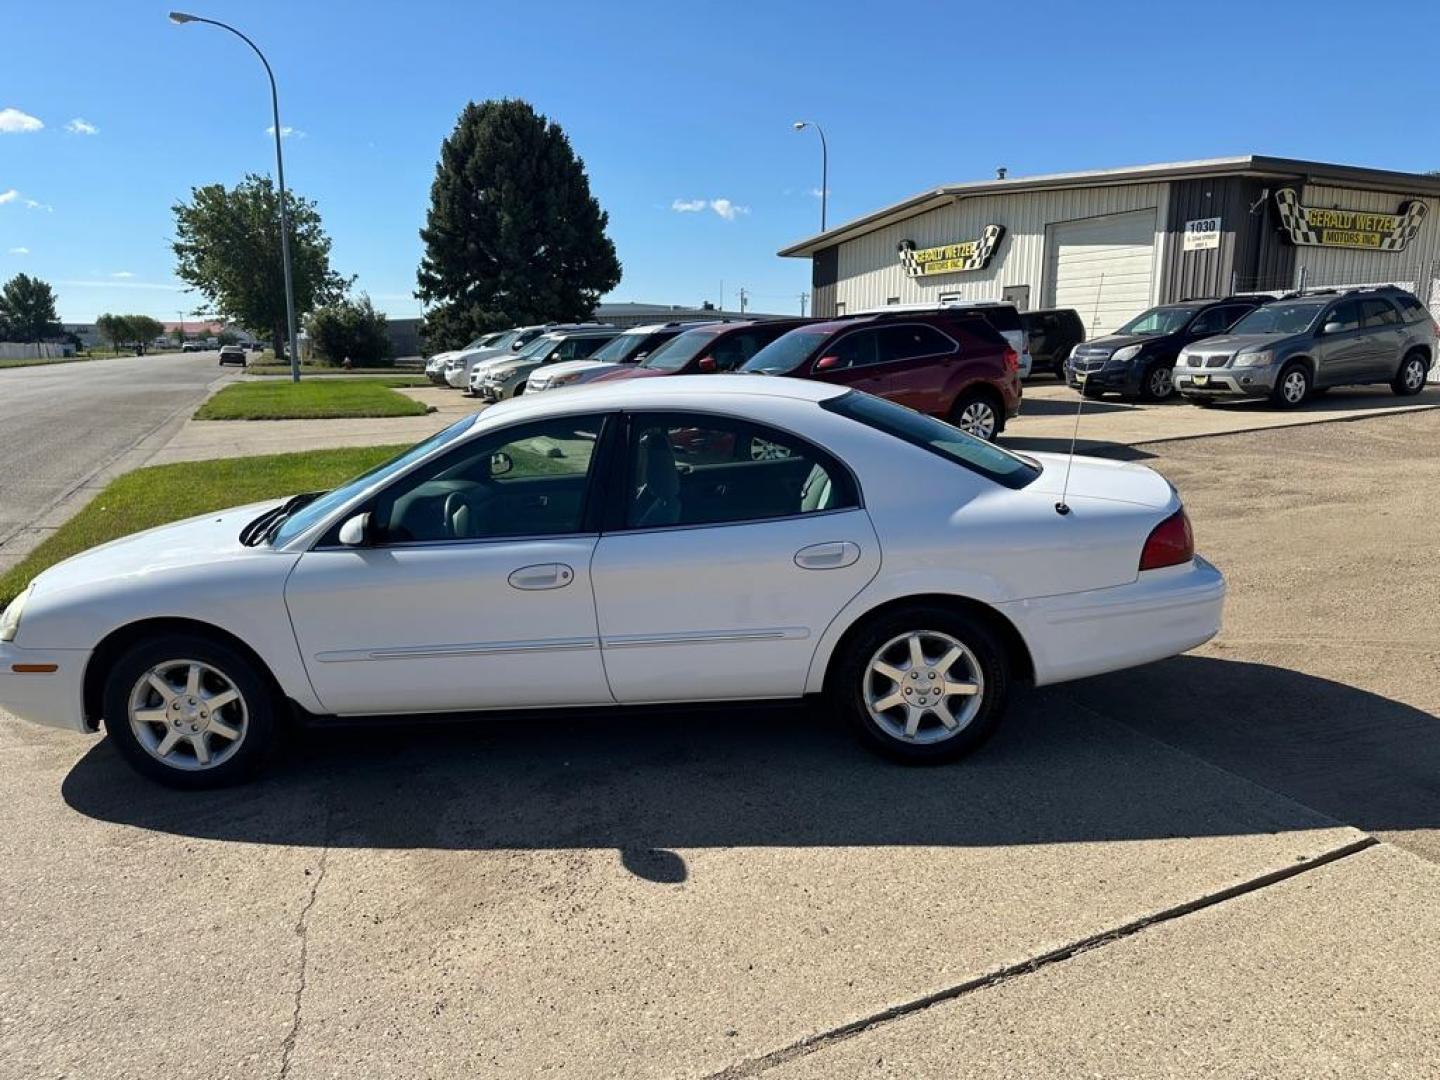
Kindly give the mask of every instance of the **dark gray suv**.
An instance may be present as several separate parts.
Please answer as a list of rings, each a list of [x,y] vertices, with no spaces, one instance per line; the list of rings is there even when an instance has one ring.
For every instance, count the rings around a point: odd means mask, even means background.
[[[1175,385],[1184,398],[1199,405],[1246,398],[1268,398],[1277,406],[1289,408],[1302,404],[1311,394],[1342,385],[1388,383],[1397,395],[1415,395],[1423,389],[1435,355],[1438,327],[1418,299],[1402,289],[1388,286],[1321,291],[1290,295],[1253,310],[1222,335],[1191,344],[1181,351],[1175,367]]]

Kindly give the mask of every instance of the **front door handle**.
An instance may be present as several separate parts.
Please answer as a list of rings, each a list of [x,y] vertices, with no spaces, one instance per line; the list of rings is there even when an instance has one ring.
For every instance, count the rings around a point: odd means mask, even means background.
[[[842,568],[852,565],[859,559],[861,552],[857,544],[847,541],[814,544],[802,549],[795,554],[794,559],[796,565],[803,569],[822,570]]]
[[[548,563],[531,565],[514,570],[508,577],[508,582],[511,587],[521,590],[533,591],[560,588],[569,584],[574,579],[574,571],[570,566],[559,563]]]

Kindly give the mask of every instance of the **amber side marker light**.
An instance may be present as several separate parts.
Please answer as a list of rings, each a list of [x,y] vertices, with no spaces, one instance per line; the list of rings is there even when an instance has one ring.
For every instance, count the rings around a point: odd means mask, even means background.
[[[58,670],[58,664],[48,664],[36,663],[30,664],[20,663],[12,664],[11,670],[15,673],[33,673],[37,674],[54,673]]]

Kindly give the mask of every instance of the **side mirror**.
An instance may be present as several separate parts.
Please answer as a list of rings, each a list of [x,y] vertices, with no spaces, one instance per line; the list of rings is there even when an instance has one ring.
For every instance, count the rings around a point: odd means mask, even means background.
[[[511,351],[519,351],[523,346],[522,342],[518,341],[513,342],[510,347]]]
[[[503,476],[512,470],[514,466],[513,460],[510,455],[502,451],[497,451],[491,455],[490,466],[490,477]]]
[[[700,359],[697,364],[697,370],[702,373],[715,373],[718,369],[717,364],[714,358],[708,356]]]
[[[339,543],[348,547],[365,547],[369,541],[371,515],[368,511],[353,516],[344,522],[338,534]]]
[[[1324,324],[1322,332],[1326,335],[1337,334],[1344,331],[1344,325],[1336,321],[1331,321]]]
[[[815,365],[815,371],[821,371],[835,369],[841,367],[841,358],[836,355],[828,355],[820,358]]]

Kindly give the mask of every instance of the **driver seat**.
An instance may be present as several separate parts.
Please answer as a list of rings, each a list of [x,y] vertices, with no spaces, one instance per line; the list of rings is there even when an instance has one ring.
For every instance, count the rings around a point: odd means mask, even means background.
[[[682,511],[679,495],[679,473],[667,433],[662,429],[653,429],[641,436],[638,447],[638,483],[635,494],[632,524],[636,527],[654,527],[677,524]]]

